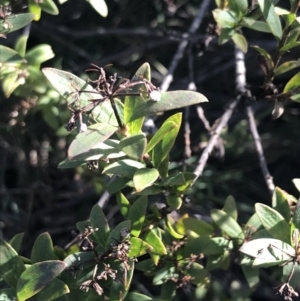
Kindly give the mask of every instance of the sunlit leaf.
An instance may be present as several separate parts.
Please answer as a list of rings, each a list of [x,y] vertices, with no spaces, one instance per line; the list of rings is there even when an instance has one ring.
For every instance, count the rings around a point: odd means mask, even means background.
[[[120,160],[111,164],[108,165],[104,168],[103,173],[110,174],[115,174],[129,178],[132,178],[135,173],[137,170],[145,167],[145,165],[139,162],[133,160],[127,159],[123,159],[125,160]]]
[[[235,33],[232,37],[232,39],[237,47],[241,50],[242,50],[242,52],[246,53],[248,49],[248,45],[247,41],[243,35],[238,33]]]
[[[286,195],[284,191],[278,187],[276,187],[275,191],[272,198],[272,208],[274,209],[282,215],[287,223],[289,223],[291,218],[290,211],[289,203],[287,199]]]
[[[246,17],[243,17],[240,24],[245,27],[261,32],[270,33],[271,31],[269,26],[266,22],[260,21],[258,21],[254,19]]]
[[[138,170],[137,170],[134,175],[133,180],[136,191],[139,192],[146,188],[147,187],[151,186],[157,179],[159,176],[157,169],[153,168],[143,168]]]
[[[283,92],[284,93],[286,93],[300,86],[300,72],[299,72],[291,78],[285,86]]]
[[[279,40],[281,39],[282,35],[282,29],[280,19],[276,14],[274,6],[270,0],[256,0],[259,5],[261,11],[265,20],[269,26],[271,31],[275,37]]]
[[[294,59],[293,61],[289,61],[285,62],[279,66],[274,70],[274,74],[277,75],[279,75],[287,72],[295,68],[300,67],[300,60],[295,61]]]
[[[119,129],[115,127],[108,124],[102,123],[97,123],[88,127],[86,131],[78,134],[71,144],[68,150],[68,157],[71,159],[90,150],[94,147],[95,147],[100,143],[106,140],[107,139],[114,133]]]
[[[191,91],[172,91],[170,92],[165,92],[161,93],[161,97],[160,101],[156,102],[150,100],[144,103],[140,103],[135,109],[131,117],[130,118],[130,122],[141,117],[146,116],[160,112],[164,112],[167,111],[197,104],[208,101],[206,97],[199,93]]]
[[[26,52],[25,58],[27,61],[29,65],[39,65],[44,62],[54,57],[55,56],[53,51],[50,45],[44,44],[40,44],[42,45],[38,45]]]
[[[54,15],[58,15],[59,13],[59,11],[56,5],[53,0],[44,0],[41,2],[39,2],[39,5],[43,11],[49,14]]]
[[[136,237],[131,237],[130,241],[131,245],[130,247],[130,251],[128,255],[130,257],[137,257],[141,256],[145,254],[153,249],[149,244],[140,239]]]
[[[214,19],[222,28],[233,28],[238,20],[237,16],[236,16],[235,12],[231,11],[227,11],[219,9],[216,9],[212,11]]]
[[[108,10],[105,0],[87,0],[87,2],[89,2],[94,9],[103,17],[107,17],[108,13]]]
[[[224,204],[223,211],[224,211],[236,221],[237,221],[237,217],[238,213],[237,212],[236,203],[234,197],[230,195],[230,196],[227,197]]]
[[[265,228],[274,238],[282,240],[284,242],[289,243],[290,241],[290,229],[289,225],[284,219],[282,215],[272,208],[264,204],[256,203],[255,206],[255,210],[261,221],[261,222]]]
[[[11,15],[4,19],[1,18],[0,21],[0,28],[5,28],[5,31],[3,31],[0,33],[8,34],[21,28],[22,28],[32,21],[34,19],[35,15],[30,13],[25,13],[23,14]]]
[[[151,252],[152,254],[161,255],[166,255],[167,253],[166,247],[165,246],[162,241],[152,229],[147,231],[146,232],[143,237],[143,240],[147,242],[153,249]]]

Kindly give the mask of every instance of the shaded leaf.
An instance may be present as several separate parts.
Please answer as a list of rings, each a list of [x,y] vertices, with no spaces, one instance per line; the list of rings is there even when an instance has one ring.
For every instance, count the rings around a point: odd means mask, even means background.
[[[109,226],[106,218],[101,207],[97,204],[93,206],[90,217],[90,221],[91,225],[94,229],[98,228],[98,230],[93,233],[94,236],[99,244],[104,247],[106,243],[106,241],[109,235]]]
[[[3,32],[1,33],[8,34],[21,28],[22,28],[29,23],[34,19],[35,15],[30,13],[23,13],[25,14],[20,14],[8,16],[6,19],[7,20],[1,19],[0,20],[0,28],[5,28],[7,29]],[[10,24],[8,27],[7,24]],[[6,23],[6,27],[5,25]]]
[[[134,236],[138,237],[140,234],[145,218],[148,202],[148,198],[145,196],[141,196],[132,204],[129,210],[127,218],[132,222],[131,233]]]
[[[262,21],[258,21],[254,19],[246,17],[243,17],[240,24],[245,27],[249,28],[256,31],[269,33],[271,32],[270,28],[267,23]]]
[[[121,235],[124,231],[130,233],[132,223],[130,220],[126,220],[117,225],[111,232],[106,242],[105,248],[108,249],[110,248],[111,244],[116,244],[116,242],[121,242],[122,240],[122,235]]]
[[[131,116],[129,121],[132,121],[141,117],[146,116],[160,112],[164,112],[170,110],[176,109],[208,101],[206,97],[199,93],[191,91],[173,91],[169,92],[162,92],[160,101],[156,102],[150,100],[144,103],[140,103],[135,109]]]
[[[194,232],[200,236],[205,235],[210,235],[214,233],[214,229],[212,225],[202,220],[199,220],[192,217],[188,217],[183,219],[182,220],[182,221],[186,231],[190,230]]]
[[[124,187],[129,186],[129,183],[132,183],[132,180],[128,178],[124,177],[115,177],[112,182],[109,182],[107,186],[107,189],[110,194],[112,194],[118,192],[124,188]]]
[[[293,216],[293,218],[292,222],[294,227],[300,231],[300,201],[298,201],[295,208]]]
[[[60,297],[64,295],[69,293],[70,291],[67,285],[62,281],[58,279],[54,279],[49,283],[36,295],[36,299],[39,301],[50,301],[55,300]]]
[[[55,255],[54,256],[53,245],[52,240],[48,232],[44,232],[38,236],[33,246],[31,254],[31,260],[33,264],[38,262],[42,262],[48,260],[53,260],[57,259]]]
[[[25,270],[20,277],[17,284],[17,292],[18,300],[22,301],[26,300],[35,295],[45,287],[49,283],[55,278],[60,275],[61,272],[66,268],[66,264],[61,261],[43,261],[45,262],[40,262],[32,265]]]
[[[285,192],[278,187],[276,187],[275,191],[272,198],[272,208],[274,209],[282,215],[287,223],[289,223],[291,218],[289,205]]]
[[[138,160],[142,160],[144,154],[146,149],[147,141],[146,137],[142,134],[136,134],[131,136],[123,138],[120,142],[120,147],[125,154],[129,157]]]
[[[193,277],[191,281],[193,284],[198,285],[201,283],[203,283],[205,279],[207,276],[207,272],[202,265],[196,262],[194,262],[186,269],[187,274]]]
[[[291,42],[286,44],[281,48],[280,49],[280,53],[282,54],[288,51],[293,48],[300,46],[300,42]]]
[[[13,249],[17,252],[19,252],[23,239],[25,233],[23,232],[21,233],[19,233],[14,236],[9,242],[9,243]]]
[[[293,61],[289,61],[285,62],[279,66],[274,70],[274,74],[277,75],[279,75],[287,72],[291,70],[300,66],[300,60],[295,61],[295,60]]]
[[[0,277],[3,278],[6,283],[15,288],[17,285],[18,280],[20,276],[25,270],[25,266],[23,262],[14,249],[6,242],[2,239],[0,238]]]
[[[0,46],[0,63],[24,63],[27,61],[21,56],[20,56],[18,52],[8,47],[1,45]]]
[[[227,197],[224,204],[223,211],[224,211],[236,221],[237,221],[237,217],[238,213],[237,212],[236,203],[234,197],[230,195],[230,196]]]
[[[283,241],[284,242],[289,243],[290,241],[290,229],[288,224],[284,219],[282,215],[275,210],[264,204],[257,203],[256,205],[255,203],[255,210],[260,219],[262,224],[269,233],[275,238]]]
[[[167,281],[167,280],[176,279],[179,277],[179,272],[177,271],[176,270],[174,266],[164,266],[164,267],[157,271],[154,277],[153,278],[153,285],[160,285]]]
[[[7,97],[8,98],[12,93],[20,84],[18,80],[18,73],[16,70],[15,72],[11,72],[9,75],[5,76],[5,77],[2,81],[2,87],[5,97]]]
[[[59,13],[59,11],[56,5],[53,0],[44,0],[41,2],[39,2],[39,5],[42,10],[47,13],[53,15],[58,15]]]
[[[212,11],[214,19],[222,28],[234,28],[235,24],[238,20],[237,16],[236,15],[233,11],[227,11],[219,9],[216,9]]]

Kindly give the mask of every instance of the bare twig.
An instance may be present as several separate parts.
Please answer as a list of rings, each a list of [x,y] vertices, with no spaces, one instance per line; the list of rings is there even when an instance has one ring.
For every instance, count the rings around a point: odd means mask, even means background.
[[[183,36],[184,38],[179,45],[175,54],[173,58],[167,74],[164,79],[161,85],[161,91],[167,91],[173,79],[173,74],[179,62],[183,56],[184,51],[188,44],[188,38],[194,34],[200,25],[203,19],[205,13],[207,9],[210,2],[210,0],[203,0],[202,3],[201,7],[199,9],[198,13],[193,22],[188,32]]]
[[[233,100],[227,108],[225,112],[218,121],[214,123],[212,135],[203,152],[198,162],[197,167],[194,172],[196,176],[193,183],[193,185],[200,175],[201,176],[206,164],[209,157],[211,153],[219,139],[222,130],[227,124],[233,112],[237,106],[241,99],[245,90],[246,81],[245,70],[244,55],[239,49],[235,48],[236,75],[236,88],[239,93],[235,100]]]
[[[257,130],[257,129],[252,108],[249,105],[246,109],[247,116],[250,130],[254,140],[257,153],[259,158],[260,164],[261,169],[266,183],[271,195],[273,195],[274,189],[275,191],[275,186],[273,182],[273,179],[268,170],[261,142],[261,139]]]

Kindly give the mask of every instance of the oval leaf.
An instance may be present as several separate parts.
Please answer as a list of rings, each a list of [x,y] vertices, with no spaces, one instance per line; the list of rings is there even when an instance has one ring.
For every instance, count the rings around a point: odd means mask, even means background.
[[[139,192],[146,188],[147,187],[151,186],[157,179],[159,176],[159,172],[154,168],[143,168],[136,171],[133,177],[133,180],[136,191]]]
[[[131,243],[130,250],[128,256],[132,258],[141,256],[149,252],[153,249],[149,244],[140,239],[136,237],[131,237],[130,242]]]
[[[56,299],[64,295],[69,293],[70,291],[67,285],[62,281],[58,279],[54,279],[48,284],[36,295],[36,299],[39,301],[51,301]]]
[[[257,214],[260,219],[262,224],[269,233],[275,238],[283,241],[284,242],[289,243],[290,241],[290,228],[288,224],[284,219],[280,213],[279,213],[275,210],[264,204],[257,203],[256,205],[255,203],[255,209]]]
[[[23,231],[22,233],[16,234],[9,242],[9,243],[16,252],[19,252],[19,250],[21,246],[23,239],[25,233]]]
[[[27,61],[22,57],[14,50],[8,47],[1,45],[0,46],[0,63],[24,63]]]
[[[153,249],[151,252],[152,254],[161,255],[166,255],[167,253],[166,247],[165,246],[162,241],[152,229],[146,232],[143,240],[147,242]]]
[[[164,112],[170,110],[176,109],[197,104],[204,102],[208,102],[207,98],[203,95],[199,93],[191,91],[173,91],[169,92],[162,92],[160,101],[156,102],[150,100],[144,103],[140,103],[135,109],[129,121],[132,121],[136,119],[141,117],[146,116],[160,112]]]
[[[127,217],[132,223],[131,234],[134,236],[138,237],[141,231],[143,224],[145,220],[146,211],[148,203],[148,199],[147,196],[141,196],[132,204],[130,209],[128,213],[128,217]]]
[[[29,65],[39,65],[44,62],[48,60],[49,60],[55,56],[53,51],[50,45],[45,44],[41,44],[31,49],[26,53],[25,58],[27,61]]]
[[[225,212],[221,210],[213,209],[211,212],[211,217],[213,221],[217,224],[220,229],[230,237],[233,238],[237,238],[240,240],[244,240],[244,234],[241,228],[237,222],[229,215]]]
[[[55,260],[57,259],[53,251],[53,245],[52,240],[48,232],[46,232],[39,235],[34,244],[32,249],[31,258],[32,263],[43,262],[41,261],[51,260]]]
[[[24,13],[26,14],[22,14],[12,15],[7,17],[6,20],[2,19],[0,21],[0,28],[4,28],[7,27],[6,31],[2,33],[6,34],[10,33],[19,29],[22,28],[29,23],[34,19],[35,15],[30,13]],[[9,24],[9,26],[4,26],[4,24]]]
[[[1,278],[3,278],[7,284],[8,284],[13,287],[16,287],[17,285],[18,280],[20,276],[25,270],[25,266],[23,262],[14,249],[6,242],[2,239],[0,237],[0,268]]]
[[[102,123],[98,123],[92,125],[88,127],[86,131],[78,134],[71,144],[68,150],[68,156],[70,159],[86,152],[87,152],[98,144],[104,141],[117,131],[118,128],[115,127],[109,124]]]
[[[142,134],[137,134],[122,139],[119,145],[123,152],[129,157],[137,160],[141,160],[145,152],[147,141],[146,137]]]
[[[236,46],[244,53],[246,53],[248,49],[248,45],[247,41],[243,35],[241,34],[235,33],[232,37],[232,39]]]
[[[144,164],[141,163],[133,160],[127,159],[123,159],[125,160],[120,160],[111,164],[110,164],[104,168],[103,173],[110,174],[115,174],[126,177],[131,178],[132,178],[134,174],[137,170],[145,167]]]
[[[59,261],[43,261],[45,262],[40,262],[32,265],[25,270],[20,277],[17,284],[17,292],[18,300],[22,301],[26,300],[35,295],[45,287],[49,283],[55,278],[60,275],[62,271],[66,268],[66,263]]]

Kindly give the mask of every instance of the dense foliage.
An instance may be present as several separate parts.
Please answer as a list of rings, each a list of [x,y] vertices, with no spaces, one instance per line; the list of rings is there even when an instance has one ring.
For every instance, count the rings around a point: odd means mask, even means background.
[[[258,0],[250,3],[246,0],[188,2],[164,1],[142,2],[60,1],[59,5],[50,0],[22,2],[0,0],[0,37],[5,44],[0,46],[0,75],[3,97],[1,104],[1,162],[0,177],[3,235],[0,239],[0,300],[126,300],[249,300],[261,297],[275,299],[272,289],[284,300],[295,300],[299,295],[300,263],[300,202],[292,195],[300,192],[297,164],[299,159],[294,155],[299,149],[297,132],[300,91],[300,79],[298,50],[300,29],[299,0],[282,1]],[[246,60],[250,45],[257,58],[254,64],[262,70],[259,77],[253,62]],[[230,78],[224,79],[225,86],[217,85],[222,69],[229,68]],[[129,17],[134,14],[139,15],[143,28]],[[196,72],[202,59],[203,75],[197,78]],[[180,43],[176,53],[166,43]],[[225,107],[228,92],[234,86],[235,91]],[[256,126],[258,121],[263,125],[262,139]],[[229,53],[233,59],[228,62],[221,62]],[[97,35],[103,35],[101,43],[95,43]],[[213,151],[216,159],[206,162]],[[252,43],[260,36],[263,43]],[[102,27],[94,29],[100,18]],[[295,184],[294,191],[285,181]],[[217,47],[223,47],[225,55],[219,52]],[[288,171],[282,179],[277,175]],[[208,124],[210,119],[216,119],[213,125]],[[23,35],[16,30],[24,28]],[[162,47],[158,53],[154,47]],[[128,74],[135,69],[134,76]]]

